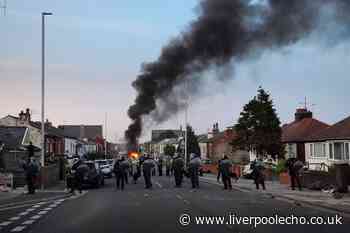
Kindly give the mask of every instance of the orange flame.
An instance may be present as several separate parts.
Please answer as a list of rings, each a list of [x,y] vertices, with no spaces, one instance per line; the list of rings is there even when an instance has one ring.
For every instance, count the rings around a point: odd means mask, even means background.
[[[138,159],[139,157],[139,153],[135,152],[130,152],[128,157],[132,159]]]

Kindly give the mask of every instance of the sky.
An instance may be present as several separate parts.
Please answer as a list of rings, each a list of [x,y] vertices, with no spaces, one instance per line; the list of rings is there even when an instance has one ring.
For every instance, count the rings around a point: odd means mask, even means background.
[[[90,1],[74,0],[47,1],[41,0],[30,1],[18,0],[8,0],[7,14],[0,17],[0,117],[10,114],[17,115],[19,111],[28,107],[32,110],[34,120],[40,120],[41,89],[41,11],[49,11],[55,15],[46,18],[46,116],[54,125],[67,124],[104,124],[107,112],[107,135],[109,140],[114,141],[121,139],[130,121],[126,113],[129,106],[133,103],[136,93],[131,84],[139,73],[142,63],[153,61],[159,56],[161,49],[172,38],[184,31],[191,21],[195,20],[197,0],[160,0],[144,1],[134,0],[124,1],[118,0]],[[316,32],[308,38],[281,50],[264,52],[260,57],[234,65],[234,69],[228,82],[222,83],[215,81],[208,76],[206,85],[202,86],[201,95],[191,101],[188,114],[190,123],[198,134],[207,132],[214,122],[218,122],[221,129],[235,124],[243,107],[256,93],[259,86],[269,91],[274,101],[277,112],[282,122],[286,123],[293,120],[295,109],[302,106],[305,96],[316,119],[332,124],[350,115],[349,99],[350,77],[349,73],[350,61],[350,41],[342,41],[338,43],[325,43]],[[146,125],[142,139],[147,140],[152,129],[177,128],[184,124],[184,113],[181,112],[162,125]]]

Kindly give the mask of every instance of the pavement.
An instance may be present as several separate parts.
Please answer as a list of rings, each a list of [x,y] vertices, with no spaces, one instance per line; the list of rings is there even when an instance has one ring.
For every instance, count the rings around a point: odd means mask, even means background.
[[[347,214],[350,214],[350,194],[346,194],[340,199],[335,199],[331,193],[327,193],[320,191],[316,191],[305,189],[301,191],[297,190],[292,190],[289,186],[281,184],[277,181],[266,181],[266,191],[260,190],[256,190],[253,180],[243,179],[239,179],[237,183],[233,182],[233,188],[240,191],[245,192],[253,192],[259,194],[267,195],[288,201],[293,201],[298,204],[311,205],[315,207],[324,208],[330,210]],[[215,175],[207,174],[201,178],[202,180],[213,183],[218,183]]]
[[[210,221],[202,224],[197,221],[199,217],[215,217],[222,216],[226,217],[230,214],[243,217],[258,216],[273,217],[277,215],[283,217],[294,215],[304,217],[308,219],[312,217],[320,217],[324,219],[334,217],[335,213],[289,202],[284,201],[254,192],[244,192],[238,189],[230,191],[224,190],[217,184],[211,181],[205,181],[201,178],[200,189],[196,190],[191,189],[188,179],[185,180],[182,188],[174,188],[174,178],[164,177],[153,177],[153,189],[149,190],[144,189],[144,183],[141,178],[137,184],[128,184],[124,191],[116,190],[113,179],[106,180],[106,185],[99,189],[91,189],[81,195],[69,196],[44,200],[39,200],[20,205],[0,206],[0,232],[57,233],[100,233],[127,233],[148,232],[152,233],[175,232],[199,232],[203,233],[222,232],[248,233],[253,232],[277,232],[291,233],[300,232],[322,232],[326,233],[333,232],[342,233],[349,232],[350,216],[340,214],[342,225],[323,224],[319,225],[310,225],[294,224],[290,225],[276,224],[262,224],[255,227],[251,224],[246,224],[235,222],[214,223]],[[186,222],[182,221],[184,216],[188,217]]]
[[[65,188],[65,182],[61,182],[56,185],[49,188],[43,189],[37,189],[35,195],[26,195],[27,191],[26,187],[20,187],[15,189],[8,192],[0,192],[0,205],[6,204],[14,202],[28,201],[31,200],[47,198],[55,196],[67,195],[67,191]]]

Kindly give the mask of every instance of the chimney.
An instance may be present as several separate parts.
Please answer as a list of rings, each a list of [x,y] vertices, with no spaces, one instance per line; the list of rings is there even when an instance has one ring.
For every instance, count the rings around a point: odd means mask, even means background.
[[[52,127],[52,122],[49,122],[48,118],[47,120],[46,118],[45,126],[50,127]]]
[[[25,113],[22,111],[20,111],[19,116],[19,120],[21,121],[25,121]]]
[[[299,108],[296,110],[295,117],[295,121],[300,121],[306,118],[312,118],[313,116],[312,112],[307,110],[306,108]]]
[[[31,117],[30,110],[31,109],[27,108],[25,114],[25,119],[28,123],[29,122],[31,121]]]

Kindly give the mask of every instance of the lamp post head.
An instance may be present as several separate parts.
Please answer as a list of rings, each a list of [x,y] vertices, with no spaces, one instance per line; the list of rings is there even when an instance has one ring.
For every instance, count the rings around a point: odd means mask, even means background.
[[[53,15],[53,13],[49,12],[42,12],[42,16],[46,16]]]

